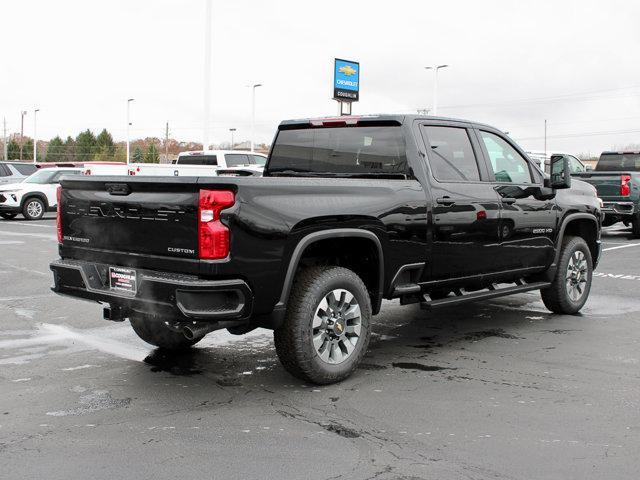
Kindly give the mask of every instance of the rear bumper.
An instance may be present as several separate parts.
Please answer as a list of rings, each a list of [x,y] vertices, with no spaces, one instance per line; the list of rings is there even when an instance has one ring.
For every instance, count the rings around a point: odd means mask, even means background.
[[[253,300],[252,292],[244,280],[205,280],[192,276],[173,274],[141,269],[136,269],[136,294],[111,290],[108,279],[109,265],[68,259],[60,259],[50,264],[54,279],[53,291],[59,294],[108,304],[113,308],[121,310],[125,318],[131,312],[159,315],[177,321],[202,321],[219,323],[221,328],[245,323],[251,315]]]
[[[632,216],[635,212],[635,202],[603,202],[604,204],[602,211],[605,215],[615,216],[619,217]]]

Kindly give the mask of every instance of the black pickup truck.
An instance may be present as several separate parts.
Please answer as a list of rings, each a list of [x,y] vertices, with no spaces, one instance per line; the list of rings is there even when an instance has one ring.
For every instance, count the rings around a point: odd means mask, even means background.
[[[594,187],[573,179],[566,160],[555,162],[547,178],[505,134],[491,127],[470,122],[430,117],[388,115],[297,120],[281,122],[262,178],[240,177],[161,178],[92,176],[63,179],[59,196],[58,230],[60,259],[51,263],[57,293],[104,303],[104,319],[119,321],[128,319],[141,339],[159,347],[176,349],[191,346],[213,330],[224,328],[237,335],[259,327],[273,328],[277,354],[288,372],[311,382],[328,383],[344,379],[355,369],[366,352],[371,332],[371,317],[380,311],[383,299],[399,299],[402,304],[419,303],[426,310],[538,289],[546,306],[554,312],[576,314],[588,299],[593,269],[599,260],[601,215]]]

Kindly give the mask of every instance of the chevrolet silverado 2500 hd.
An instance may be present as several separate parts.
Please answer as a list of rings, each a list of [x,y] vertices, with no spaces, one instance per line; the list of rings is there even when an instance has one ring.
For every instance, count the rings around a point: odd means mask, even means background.
[[[551,178],[544,175],[504,133],[483,124],[430,117],[381,115],[284,121],[280,124],[262,178],[242,177],[80,177],[63,179],[60,193],[58,225],[60,259],[51,263],[57,293],[103,303],[106,320],[129,320],[137,335],[154,346],[177,349],[191,346],[213,330],[225,328],[238,335],[260,326],[273,329],[277,354],[288,372],[313,383],[331,383],[349,376],[365,354],[371,333],[371,317],[380,311],[382,300],[398,298],[402,304],[415,303],[430,309],[539,289],[546,307],[555,312],[571,314],[580,311],[589,294],[593,270],[600,256],[600,203],[592,186],[571,178],[566,160],[552,164]]]

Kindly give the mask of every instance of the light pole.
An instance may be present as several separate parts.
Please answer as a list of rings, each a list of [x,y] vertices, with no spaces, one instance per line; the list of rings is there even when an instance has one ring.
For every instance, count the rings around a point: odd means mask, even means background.
[[[430,70],[434,70],[434,76],[433,97],[433,115],[437,115],[438,99],[438,70],[444,68],[448,67],[450,65],[444,64],[445,65],[427,66],[423,68]]]
[[[23,153],[24,137],[23,132],[24,134],[24,117],[27,113],[27,111],[21,111],[21,126],[20,147],[20,153],[19,157],[21,162],[23,158]]]
[[[127,116],[126,139],[126,160],[128,165],[130,162],[130,128],[131,124],[130,119],[130,105],[133,100],[134,102],[134,98],[131,98],[127,99]]]
[[[211,90],[211,50],[212,28],[212,0],[205,0],[205,22],[204,71],[203,100],[204,104],[203,119],[203,131],[202,135],[203,151],[209,150],[209,127],[211,104],[210,92]]]
[[[37,161],[37,112],[39,112],[39,109],[34,109],[34,136],[33,151],[33,155],[34,163],[38,162]]]
[[[251,132],[251,152],[254,152],[254,142],[255,120],[255,94],[256,88],[262,86],[262,84],[257,83],[259,84],[253,84],[252,87],[252,109]]]
[[[238,129],[234,128],[229,128],[229,130],[231,133],[231,148],[229,149],[233,150],[234,148],[234,132]]]

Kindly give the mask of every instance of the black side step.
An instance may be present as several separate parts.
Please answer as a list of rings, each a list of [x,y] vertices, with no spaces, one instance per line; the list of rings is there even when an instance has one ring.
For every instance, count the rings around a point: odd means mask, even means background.
[[[518,282],[515,286],[499,288],[492,286],[485,290],[471,293],[465,293],[460,290],[455,290],[455,296],[450,296],[442,299],[434,300],[429,299],[428,295],[424,295],[423,300],[420,304],[422,309],[430,309],[447,306],[455,305],[468,302],[499,297],[545,288],[551,285],[549,282],[540,282],[528,283]]]

